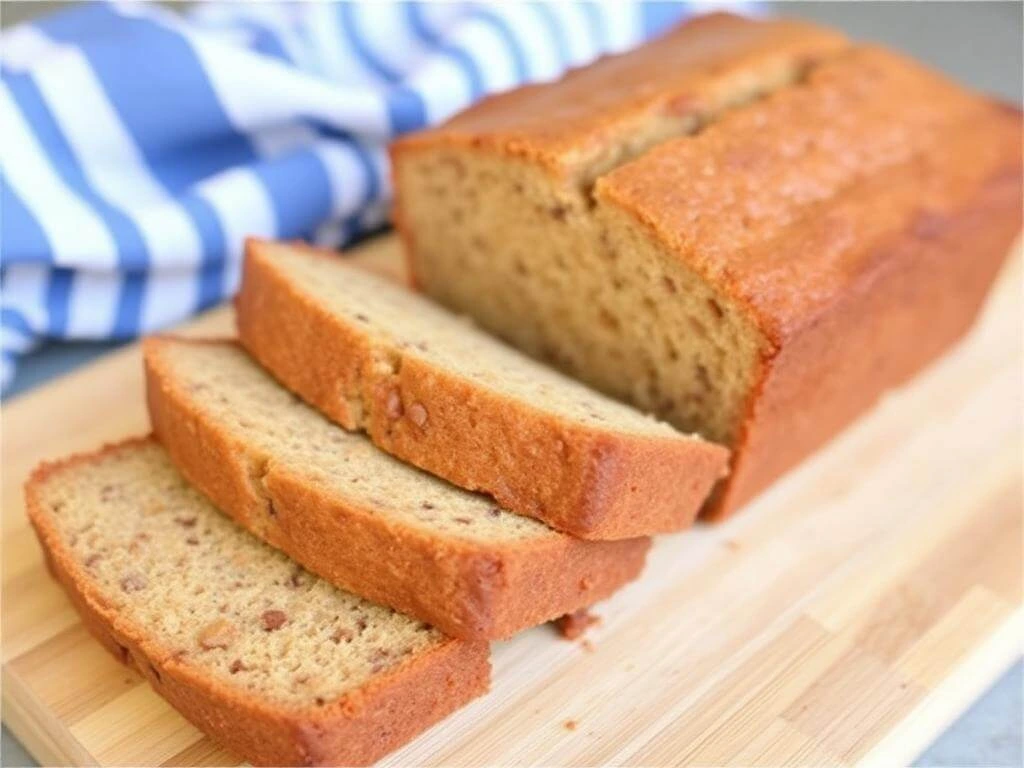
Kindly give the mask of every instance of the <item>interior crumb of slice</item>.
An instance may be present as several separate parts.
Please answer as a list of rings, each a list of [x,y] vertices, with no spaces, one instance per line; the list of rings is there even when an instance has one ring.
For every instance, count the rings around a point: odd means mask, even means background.
[[[441,148],[416,154],[402,166],[405,216],[415,235],[414,268],[424,291],[450,310],[471,315],[479,325],[532,356],[596,389],[653,414],[684,432],[697,432],[716,443],[735,444],[745,407],[765,342],[742,308],[674,256],[627,216],[600,201],[592,208],[572,189],[552,182],[547,173],[524,162],[472,151]]]
[[[509,346],[441,306],[394,283],[337,260],[285,246],[271,246],[275,262],[302,291],[334,315],[359,328],[402,356],[416,357],[466,377],[478,385],[567,420],[599,429],[663,437],[679,436],[672,427],[600,393]]]
[[[186,389],[208,418],[269,459],[270,472],[276,467],[301,475],[330,497],[347,500],[433,534],[491,542],[533,539],[558,535],[542,523],[501,509],[491,498],[462,490],[396,459],[374,446],[367,437],[342,430],[277,383],[235,344],[171,342],[162,345],[160,354],[176,384]]]
[[[90,461],[69,464],[47,477],[40,488],[43,513],[52,519],[76,566],[123,622],[157,642],[162,656],[180,664],[194,666],[230,685],[290,706],[323,706],[381,672],[446,640],[439,632],[422,623],[332,587],[251,536],[219,513],[175,471],[165,451],[153,442],[122,445]]]

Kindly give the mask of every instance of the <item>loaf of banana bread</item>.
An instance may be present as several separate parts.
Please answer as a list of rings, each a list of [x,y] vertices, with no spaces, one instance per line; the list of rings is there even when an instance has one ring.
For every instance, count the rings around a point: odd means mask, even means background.
[[[403,138],[392,147],[398,220],[415,282],[428,294],[538,358],[676,425],[732,447],[732,473],[719,486],[704,514],[719,517],[735,509],[948,347],[968,329],[1021,224],[1021,120],[1019,112],[965,90],[906,58],[800,22],[747,20],[720,14],[695,19],[642,49],[572,72],[559,82],[523,88],[485,100],[437,128]]]

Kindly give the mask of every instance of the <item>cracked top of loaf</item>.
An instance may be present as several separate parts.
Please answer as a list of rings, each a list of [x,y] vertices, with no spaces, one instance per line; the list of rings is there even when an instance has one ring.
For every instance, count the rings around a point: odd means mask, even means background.
[[[568,173],[589,171],[588,164],[614,164],[610,145],[622,142],[646,144],[690,130],[728,106],[750,100],[795,79],[814,62],[850,46],[840,33],[799,21],[760,22],[724,13],[717,13],[693,19],[644,46],[626,54],[606,56],[585,67],[572,70],[556,83],[528,85],[484,99],[439,127],[404,137],[398,144],[411,146],[440,140],[489,146],[539,160],[554,170]]]
[[[437,128],[401,140],[395,146],[395,159],[426,150],[487,153],[541,168],[553,183],[561,220],[598,232],[612,221],[636,224],[655,246],[678,260],[738,305],[761,329],[770,348],[812,322],[857,284],[866,285],[892,261],[885,256],[902,232],[924,242],[940,236],[953,212],[1019,185],[1021,170],[1021,112],[967,90],[903,56],[875,46],[851,43],[837,33],[801,22],[752,20],[716,13],[690,21],[642,49],[601,60],[554,83],[526,87],[485,100]]]

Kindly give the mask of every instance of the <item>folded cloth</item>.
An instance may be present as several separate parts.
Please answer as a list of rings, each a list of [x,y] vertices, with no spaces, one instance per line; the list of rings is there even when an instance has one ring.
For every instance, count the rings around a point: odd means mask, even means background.
[[[335,247],[385,222],[390,194],[385,144],[392,136],[440,121],[484,95],[530,81],[551,79],[602,54],[628,49],[708,4],[609,2],[454,3],[317,2],[209,3],[182,15],[150,3],[86,3],[5,32],[0,38],[2,155],[0,249],[2,386],[10,384],[18,358],[45,339],[127,338],[172,324],[231,295],[237,286],[244,235],[310,239]]]

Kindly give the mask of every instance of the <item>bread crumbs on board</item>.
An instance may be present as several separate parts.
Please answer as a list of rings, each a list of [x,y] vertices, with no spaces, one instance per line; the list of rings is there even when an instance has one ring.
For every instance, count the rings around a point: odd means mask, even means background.
[[[570,640],[574,640],[582,636],[588,628],[600,622],[600,617],[596,615],[589,613],[587,609],[581,609],[572,613],[564,615],[554,621],[555,626],[563,638]]]

